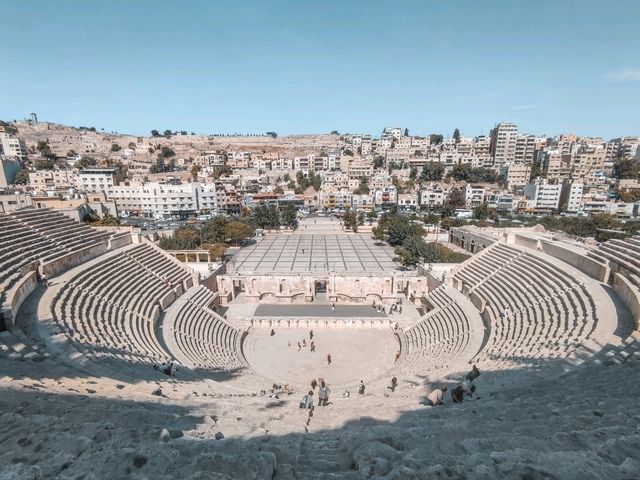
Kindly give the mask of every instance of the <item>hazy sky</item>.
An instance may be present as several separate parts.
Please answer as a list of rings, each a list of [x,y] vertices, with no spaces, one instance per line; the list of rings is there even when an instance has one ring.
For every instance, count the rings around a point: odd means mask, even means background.
[[[594,1],[457,1],[451,0],[390,2],[364,1],[130,1],[0,0],[0,120],[20,119],[35,111],[41,120],[140,134],[168,128],[206,133],[275,131],[281,134],[332,131],[379,134],[384,126],[408,127],[413,134],[443,133],[450,136],[456,126],[466,135],[486,134],[497,121],[515,121],[523,132],[551,135],[564,132],[610,137],[640,133],[640,0]]]

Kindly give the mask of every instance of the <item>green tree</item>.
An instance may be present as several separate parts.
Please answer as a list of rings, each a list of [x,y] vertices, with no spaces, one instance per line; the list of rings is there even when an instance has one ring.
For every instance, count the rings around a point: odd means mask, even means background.
[[[380,155],[378,155],[374,157],[373,165],[374,169],[380,169],[384,167],[384,157]]]
[[[623,159],[620,159],[615,162],[613,170],[613,176],[618,179],[640,179],[640,163],[636,160],[632,158],[627,158]]]
[[[202,237],[204,242],[213,244],[216,243],[222,243],[226,241],[225,228],[228,222],[227,218],[222,215],[217,215],[205,223],[202,227]]]
[[[201,166],[197,165],[193,165],[191,169],[191,176],[193,181],[196,181],[198,177],[198,175],[201,170]]]
[[[131,149],[136,149],[136,144],[133,142],[129,142],[128,144],[128,148]]]
[[[439,181],[443,179],[445,169],[443,164],[440,162],[430,162],[424,165],[421,175],[421,179],[424,181]]]
[[[166,129],[163,133],[163,136],[168,139],[171,138],[173,134],[171,130],[170,129]]]
[[[72,149],[67,152],[66,157],[75,157],[77,156],[77,152],[74,150]]]
[[[409,136],[409,132],[408,128],[405,128],[404,131],[404,136],[407,137]]]
[[[480,205],[474,208],[473,210],[473,214],[474,218],[475,218],[482,221],[482,220],[486,220],[490,215],[490,210],[488,204],[485,202]]]
[[[369,179],[364,176],[360,178],[360,182],[358,188],[352,193],[357,194],[369,194],[370,190],[368,185]]]
[[[346,229],[351,229],[354,233],[358,231],[358,219],[357,215],[355,211],[349,208],[348,207],[343,217],[343,223]]]
[[[455,141],[455,143],[460,143],[460,139],[461,137],[460,132],[458,128],[455,128],[454,132],[453,133],[453,138]]]
[[[294,229],[298,227],[297,209],[293,204],[289,203],[284,207],[282,214],[282,223],[290,228]]]
[[[80,160],[76,163],[76,167],[81,170],[96,166],[98,161],[94,158],[89,156],[82,156]]]
[[[225,235],[227,240],[237,246],[242,242],[253,236],[254,232],[253,228],[249,225],[243,222],[239,221],[230,221],[225,227]]]
[[[192,227],[182,227],[177,229],[174,233],[174,238],[181,244],[180,248],[187,249],[193,249],[197,248],[200,244],[200,232]]]
[[[354,152],[350,149],[345,149],[343,153],[344,153],[345,156],[354,156]]]
[[[122,150],[122,146],[121,148],[117,143],[113,143],[111,146],[111,152],[117,152],[121,150]]]
[[[444,138],[443,135],[439,134],[429,134],[430,142],[433,145],[438,145],[442,143]]]
[[[151,131],[151,136],[154,138],[156,138],[160,137],[159,131],[154,129],[154,130]]]
[[[466,199],[464,193],[459,188],[455,187],[451,189],[447,198],[447,203],[454,207],[459,208],[466,206]]]
[[[14,182],[17,185],[24,185],[29,183],[29,170],[24,168],[21,168],[16,174]]]

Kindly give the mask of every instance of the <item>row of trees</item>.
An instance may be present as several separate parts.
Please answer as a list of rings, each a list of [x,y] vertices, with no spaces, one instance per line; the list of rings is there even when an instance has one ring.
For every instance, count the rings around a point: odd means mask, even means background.
[[[382,215],[378,222],[378,226],[373,229],[374,238],[380,241],[385,241],[395,248],[395,252],[402,265],[406,267],[412,267],[421,262],[436,263],[448,263],[461,262],[468,256],[456,253],[441,245],[426,243],[423,237],[425,232],[421,224],[397,213],[392,211]]]
[[[175,230],[172,236],[160,239],[159,244],[160,247],[167,250],[192,249],[208,249],[215,259],[220,259],[229,245],[233,245],[238,246],[244,241],[252,237],[254,233],[254,229],[250,224],[243,220],[229,218],[219,215],[205,223],[199,228],[192,226],[185,226]]]
[[[286,205],[281,213],[275,204],[269,205],[259,205],[254,208],[250,217],[252,225],[257,228],[268,229],[276,229],[283,225],[293,229],[297,228],[298,225],[297,210],[293,204]]]

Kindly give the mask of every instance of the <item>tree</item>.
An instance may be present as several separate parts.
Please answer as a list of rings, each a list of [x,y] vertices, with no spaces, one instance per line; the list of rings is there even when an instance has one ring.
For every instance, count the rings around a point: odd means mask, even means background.
[[[222,176],[229,175],[233,173],[233,171],[230,166],[225,165],[221,165],[223,166],[215,166],[212,168],[212,172],[210,175],[213,179],[217,179],[221,177]]]
[[[367,213],[367,219],[371,222],[377,219],[377,212],[374,210],[372,210]]]
[[[225,235],[227,240],[233,243],[237,246],[242,242],[253,236],[254,232],[250,225],[240,221],[230,221],[225,227]]]
[[[358,218],[356,212],[349,208],[347,208],[343,218],[343,222],[346,229],[351,229],[354,233],[358,231]]]
[[[252,218],[252,224],[258,228],[267,229],[275,229],[280,227],[280,215],[275,204],[270,205],[257,205],[253,210],[251,218]]]
[[[369,194],[370,190],[368,185],[368,181],[369,181],[367,177],[364,176],[360,178],[360,182],[358,188],[352,193],[361,195],[364,194]]]
[[[44,141],[38,141],[37,144],[36,148],[39,153],[43,156],[51,155],[51,151],[49,145]]]
[[[225,255],[227,248],[228,250],[228,245],[224,243],[206,244],[206,243],[201,245],[201,248],[208,250],[212,260],[216,261],[220,261],[225,259]]]
[[[380,155],[378,155],[374,158],[373,165],[374,169],[379,169],[383,168],[384,164],[384,157]]]
[[[97,165],[97,161],[95,158],[88,156],[82,156],[80,160],[76,163],[76,167],[81,170],[84,169]]]
[[[111,146],[111,152],[117,152],[121,150],[122,150],[122,146],[121,148],[117,143],[113,143]]]
[[[274,193],[277,194],[281,195],[284,194],[284,190],[281,185],[276,185],[274,189]]]
[[[133,142],[129,142],[128,144],[128,148],[134,150],[136,149],[136,144]]]
[[[67,152],[66,157],[75,157],[77,156],[77,152],[74,150],[72,149]]]
[[[489,217],[490,211],[488,204],[485,202],[480,205],[474,208],[473,211],[473,217],[479,220],[485,220]]]
[[[296,207],[290,203],[284,207],[282,214],[282,223],[287,226],[293,229],[297,228],[298,224],[297,211]]]
[[[195,181],[196,181],[198,177],[198,175],[201,170],[201,166],[197,165],[193,165],[191,169],[191,176],[194,182]]]
[[[29,170],[25,169],[26,168],[21,168],[16,174],[14,182],[17,185],[23,185],[29,183]]]
[[[460,132],[458,128],[455,128],[454,132],[453,133],[453,138],[455,141],[455,143],[460,143],[460,139],[461,137]]]
[[[195,228],[189,227],[182,227],[177,229],[174,233],[175,239],[180,242],[183,246],[179,248],[190,249],[194,249],[198,247],[200,243],[200,233]]]
[[[207,243],[221,243],[225,242],[226,238],[225,233],[225,227],[228,222],[227,218],[221,215],[217,215],[203,225],[201,230],[203,241]]]
[[[343,153],[344,153],[345,156],[354,156],[354,152],[350,149],[345,149]]]
[[[165,146],[161,147],[161,151],[158,155],[159,157],[166,158],[174,157],[175,153],[173,149],[169,147]]]
[[[405,128],[404,131],[404,135],[405,137],[409,136],[409,132],[408,128]]]
[[[624,158],[626,159],[621,159],[615,162],[613,170],[613,177],[620,179],[640,179],[640,163],[636,160],[632,158]]]
[[[443,135],[439,134],[429,134],[430,142],[433,145],[437,145],[441,144],[444,138]]]
[[[278,136],[276,132],[267,132],[266,135],[271,137],[272,138],[277,138],[277,136]]]
[[[159,131],[154,129],[154,130],[151,131],[151,135],[153,138],[157,138],[160,137]]]
[[[163,136],[168,139],[170,139],[173,134],[171,130],[170,129],[166,129],[163,133]]]
[[[336,130],[334,130],[329,134],[334,135],[339,135],[339,132]]]
[[[466,203],[466,199],[464,194],[459,188],[455,187],[451,189],[447,198],[447,203],[454,207],[464,207]]]
[[[421,175],[421,179],[424,181],[439,181],[443,179],[445,169],[443,164],[440,162],[430,162],[424,165]]]

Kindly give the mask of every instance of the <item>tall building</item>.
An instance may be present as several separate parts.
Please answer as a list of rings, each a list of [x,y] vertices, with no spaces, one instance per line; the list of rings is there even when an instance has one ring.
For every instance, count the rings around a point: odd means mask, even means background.
[[[22,140],[15,138],[11,137],[8,133],[0,132],[0,153],[7,157],[15,157],[22,158],[26,157],[27,153],[27,149],[25,144]]]
[[[490,150],[494,163],[494,168],[499,168],[505,163],[515,161],[516,153],[516,145],[518,136],[517,126],[512,123],[500,122],[491,132],[491,137]]]
[[[521,134],[516,136],[515,157],[516,162],[525,163],[529,163],[529,164],[533,162],[536,148],[536,137],[532,135]]]

